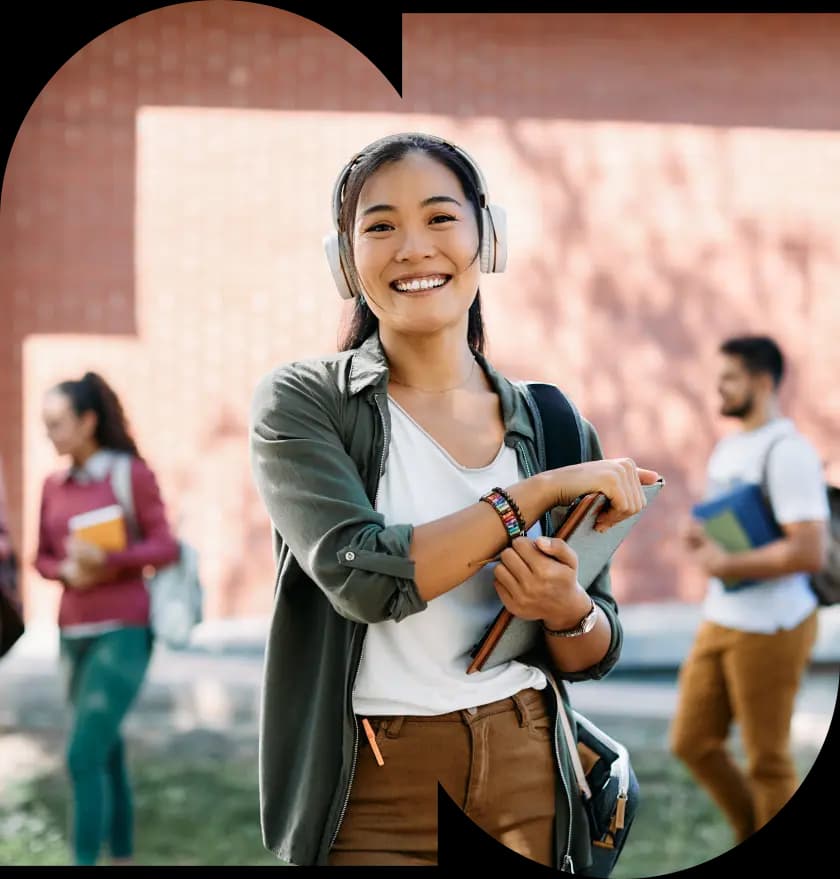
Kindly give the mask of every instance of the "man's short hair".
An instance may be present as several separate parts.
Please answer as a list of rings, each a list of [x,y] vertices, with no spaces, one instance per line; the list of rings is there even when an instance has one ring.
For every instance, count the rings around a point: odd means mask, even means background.
[[[784,371],[784,360],[781,350],[774,340],[767,336],[756,336],[733,337],[723,342],[719,349],[721,353],[739,357],[747,371],[752,374],[768,373],[773,380],[774,388],[778,387],[782,379]]]

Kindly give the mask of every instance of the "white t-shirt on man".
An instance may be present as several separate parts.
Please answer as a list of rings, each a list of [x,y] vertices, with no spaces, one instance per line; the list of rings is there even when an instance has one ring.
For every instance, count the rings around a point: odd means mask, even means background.
[[[398,622],[386,621],[369,624],[353,694],[354,712],[365,715],[434,715],[478,706],[508,697],[526,688],[542,689],[548,684],[543,671],[516,661],[466,675],[471,650],[503,606],[493,586],[493,565],[486,565],[465,582],[428,602],[427,608]],[[515,450],[503,444],[492,462],[481,468],[462,467],[390,397],[391,437],[386,468],[379,485],[377,508],[384,516],[386,525],[408,523],[418,526],[450,514],[477,502],[480,496],[495,486],[505,487],[521,480]],[[528,532],[532,538],[542,533],[538,522]]]
[[[722,439],[715,448],[708,462],[706,497],[710,499],[743,483],[761,483],[765,456],[770,445],[779,437],[770,454],[767,476],[767,487],[776,519],[781,524],[828,519],[829,513],[826,489],[820,461],[816,451],[809,441],[798,432],[789,418],[775,418],[755,430],[736,432]],[[744,631],[766,633],[795,627],[815,609],[817,601],[805,573],[793,573],[728,592],[718,578],[710,578],[703,609],[703,617],[720,625]]]

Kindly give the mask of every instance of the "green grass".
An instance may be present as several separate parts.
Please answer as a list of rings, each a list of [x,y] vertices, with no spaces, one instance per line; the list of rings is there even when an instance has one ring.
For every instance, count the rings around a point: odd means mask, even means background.
[[[132,761],[136,818],[136,862],[146,865],[277,865],[282,864],[263,848],[259,828],[255,759],[220,760],[169,758],[162,753]],[[18,782],[5,792],[0,809],[0,865],[57,865],[71,862],[66,840],[69,814],[68,787],[64,770],[58,769]]]
[[[189,738],[178,746],[153,747],[131,742],[129,748],[135,790],[137,863],[149,865],[282,865],[262,847],[259,829],[257,794],[257,763],[252,744],[238,749],[217,741],[207,746]],[[664,729],[660,723],[635,720],[631,723],[598,719],[602,726],[629,746],[642,793],[639,811],[612,879],[638,879],[685,869],[720,855],[732,846],[731,832],[707,796],[697,788],[684,768],[663,749]],[[66,835],[68,816],[68,787],[64,771],[54,758],[53,764],[7,785],[0,796],[0,865],[56,865],[69,863]],[[801,778],[811,766],[816,753],[812,750],[796,753]],[[48,753],[57,754],[56,742],[51,742]]]

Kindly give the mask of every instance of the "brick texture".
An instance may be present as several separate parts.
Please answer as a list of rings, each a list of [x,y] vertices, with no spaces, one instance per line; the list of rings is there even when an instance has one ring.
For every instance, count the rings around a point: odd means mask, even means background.
[[[714,355],[719,339],[739,331],[764,331],[777,335],[791,363],[782,401],[834,470],[840,407],[838,337],[840,158],[840,32],[836,17],[816,15],[406,14],[403,98],[343,39],[305,19],[261,5],[212,1],[168,6],[127,21],[94,40],[58,70],[29,110],[9,159],[0,216],[0,443],[14,535],[27,561],[34,555],[41,481],[58,463],[39,423],[41,395],[55,381],[100,369],[120,393],[144,454],[156,469],[174,521],[201,553],[210,617],[262,614],[271,606],[273,580],[269,527],[250,478],[246,439],[247,410],[254,383],[278,362],[333,350],[343,315],[323,258],[321,238],[330,228],[329,197],[335,174],[354,149],[393,129],[427,129],[455,139],[480,161],[494,200],[509,210],[510,271],[482,280],[491,358],[512,377],[553,380],[570,392],[600,431],[607,456],[629,455],[664,472],[670,485],[615,562],[615,592],[624,602],[698,598],[704,585],[682,562],[676,527],[702,489],[705,456],[727,426],[715,416]],[[54,613],[56,591],[28,569],[25,583],[27,612],[33,619]]]

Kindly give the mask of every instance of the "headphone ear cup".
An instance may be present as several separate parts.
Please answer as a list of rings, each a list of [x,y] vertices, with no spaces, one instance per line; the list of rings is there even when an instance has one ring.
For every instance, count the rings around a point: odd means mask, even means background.
[[[488,205],[481,213],[482,223],[480,253],[480,270],[485,273],[496,273],[505,271],[507,257],[507,239],[506,216],[504,209],[496,205]]]
[[[500,205],[489,204],[485,210],[490,219],[490,232],[493,239],[492,255],[494,260],[489,265],[488,271],[500,273],[505,271],[508,253],[506,212]]]
[[[342,266],[338,236],[335,232],[325,235],[323,242],[328,263],[339,293],[341,298],[347,300],[353,299],[354,295],[348,283]]]
[[[493,271],[494,257],[494,245],[495,245],[492,221],[491,217],[487,209],[482,209],[481,214],[480,243],[479,247],[480,253],[480,271],[483,273],[488,273]]]

